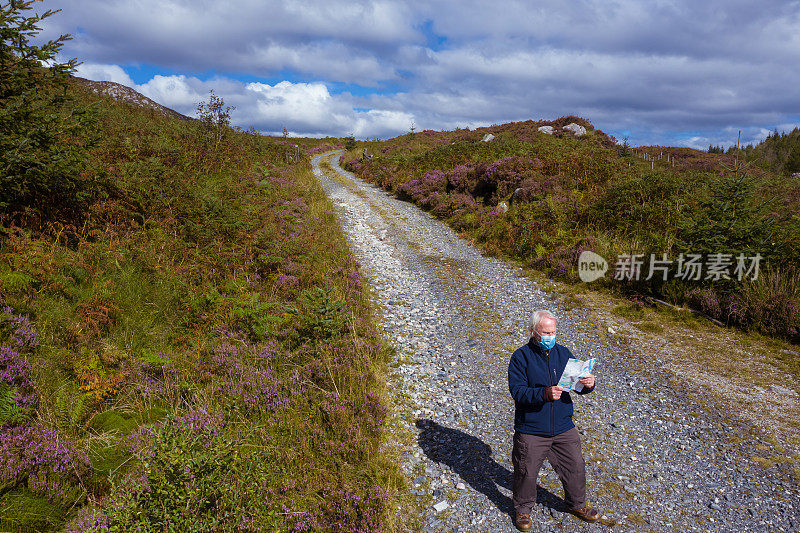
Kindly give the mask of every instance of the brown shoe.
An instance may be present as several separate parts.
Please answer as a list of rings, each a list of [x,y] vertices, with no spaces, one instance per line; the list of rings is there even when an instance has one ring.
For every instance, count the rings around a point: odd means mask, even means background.
[[[519,513],[516,517],[515,525],[519,531],[527,532],[532,530],[532,523],[529,514],[525,514]]]
[[[585,506],[577,509],[570,510],[571,513],[577,517],[587,522],[596,522],[599,520],[600,516],[599,512],[595,509],[589,507],[589,506]]]

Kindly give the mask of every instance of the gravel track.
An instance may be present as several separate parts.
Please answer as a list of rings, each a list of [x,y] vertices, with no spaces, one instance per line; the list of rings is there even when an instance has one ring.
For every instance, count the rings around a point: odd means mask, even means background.
[[[547,461],[539,476],[539,501],[532,514],[535,531],[600,531],[608,529],[662,531],[800,531],[800,493],[787,464],[758,465],[751,460],[756,448],[763,451],[774,445],[703,393],[687,394],[681,382],[662,368],[645,368],[644,356],[597,322],[590,309],[564,309],[558,299],[521,274],[518,268],[482,255],[445,225],[426,213],[339,168],[337,152],[330,161],[335,173],[326,174],[318,166],[330,153],[312,158],[313,170],[334,205],[352,249],[372,285],[386,339],[397,348],[394,400],[399,419],[415,436],[415,443],[406,446],[400,458],[423,516],[418,517],[423,531],[513,531],[511,497],[511,439],[513,432],[513,402],[507,388],[507,364],[512,351],[527,341],[525,329],[533,308],[550,308],[558,318],[558,341],[569,347],[579,359],[598,358],[596,392],[575,398],[575,422],[581,433],[587,467],[588,501],[607,516],[606,525],[584,523],[564,512],[561,484]]]

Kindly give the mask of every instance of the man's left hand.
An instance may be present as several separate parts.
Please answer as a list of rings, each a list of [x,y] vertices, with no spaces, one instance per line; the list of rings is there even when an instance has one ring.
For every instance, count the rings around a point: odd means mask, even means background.
[[[585,387],[590,389],[594,387],[595,385],[595,376],[591,374],[587,375],[589,376],[584,377],[579,380],[582,384]]]

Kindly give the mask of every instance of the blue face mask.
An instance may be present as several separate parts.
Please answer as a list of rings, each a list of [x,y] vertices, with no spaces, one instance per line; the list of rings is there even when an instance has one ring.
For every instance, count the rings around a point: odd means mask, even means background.
[[[541,336],[539,344],[542,348],[547,350],[552,348],[555,344],[555,334],[550,336]]]

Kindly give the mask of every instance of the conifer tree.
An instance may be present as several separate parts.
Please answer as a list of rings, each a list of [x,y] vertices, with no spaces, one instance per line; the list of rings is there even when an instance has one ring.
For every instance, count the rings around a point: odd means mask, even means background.
[[[29,221],[32,215],[41,222],[56,217],[71,219],[79,217],[89,191],[89,183],[84,175],[87,135],[91,121],[87,113],[74,102],[67,92],[70,76],[79,63],[74,59],[61,63],[55,59],[70,35],[64,35],[39,45],[33,43],[41,29],[39,23],[59,11],[48,10],[42,14],[31,13],[37,0],[17,0],[0,4],[0,213],[15,216],[24,214]]]

